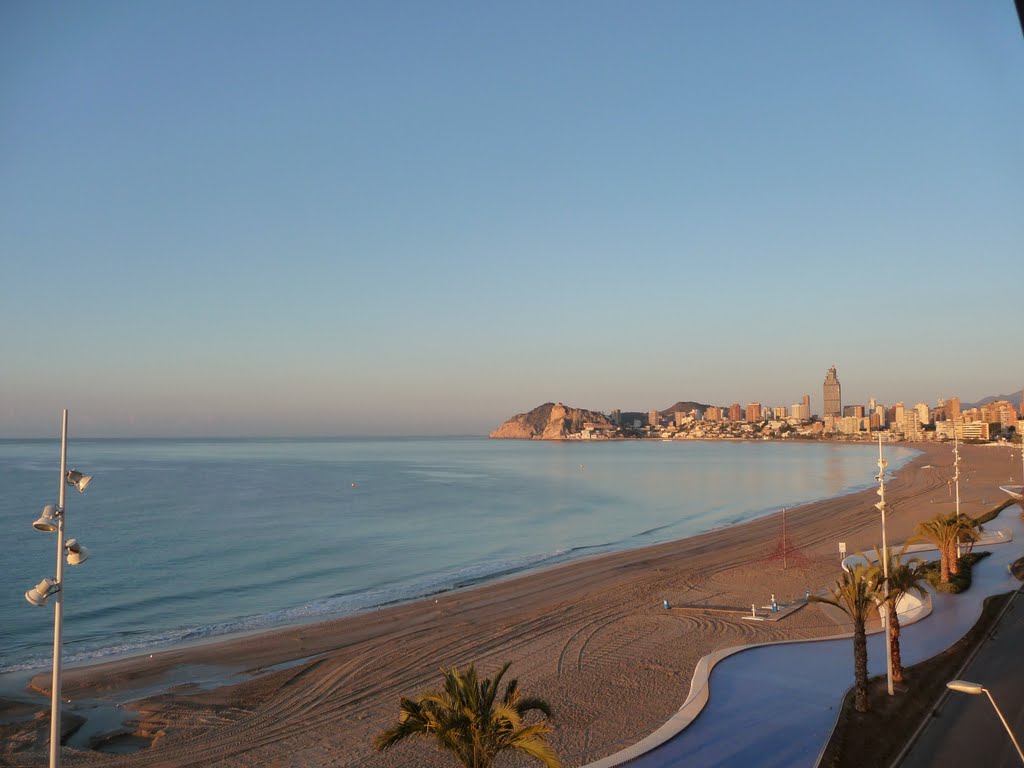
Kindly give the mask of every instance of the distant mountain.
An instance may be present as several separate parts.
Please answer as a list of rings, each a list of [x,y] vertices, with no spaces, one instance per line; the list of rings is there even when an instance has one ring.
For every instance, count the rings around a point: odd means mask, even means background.
[[[688,413],[694,409],[698,409],[702,414],[710,405],[690,401],[680,401],[671,406],[658,412],[660,418],[672,418],[677,411]],[[622,424],[628,425],[638,420],[644,424],[648,423],[649,411],[639,412],[627,412],[623,411],[621,414]]]
[[[1020,390],[1015,393],[1004,395],[987,396],[974,403],[961,403],[961,409],[966,409],[983,406],[996,401],[1005,400],[1017,405],[1021,402],[1022,394],[1024,390]]]
[[[554,440],[558,440],[581,431],[585,422],[611,425],[610,420],[602,413],[564,406],[563,404],[548,402],[526,413],[514,415],[490,434],[490,438]]]
[[[680,401],[666,409],[659,411],[659,416],[673,416],[675,412],[680,412],[688,413],[696,408],[702,413],[711,406],[691,401]]]

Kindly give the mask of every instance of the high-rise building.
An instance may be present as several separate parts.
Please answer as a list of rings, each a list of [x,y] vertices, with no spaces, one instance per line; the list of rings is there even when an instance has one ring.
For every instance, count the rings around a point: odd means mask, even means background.
[[[809,421],[811,416],[810,407],[810,395],[805,394],[802,399],[801,403],[795,404],[791,407],[791,416],[802,421]]]
[[[841,386],[838,379],[835,366],[828,369],[823,386],[823,416],[833,416],[840,417],[842,414],[841,395]]]
[[[737,402],[729,406],[729,420],[737,422],[743,420],[743,409]]]
[[[757,422],[761,421],[762,415],[761,410],[762,412],[761,404],[755,402],[753,403],[749,403],[746,410],[746,420],[749,422]]]
[[[720,422],[722,419],[722,408],[717,406],[709,406],[705,411],[704,416],[704,420],[710,422]]]
[[[660,426],[660,416],[658,410],[651,410],[648,414],[648,419],[650,426],[655,427]]]
[[[959,398],[950,398],[945,400],[946,420],[957,420],[961,415],[960,402]]]
[[[931,420],[929,406],[925,403],[918,403],[915,407],[918,419],[921,425],[929,425]]]

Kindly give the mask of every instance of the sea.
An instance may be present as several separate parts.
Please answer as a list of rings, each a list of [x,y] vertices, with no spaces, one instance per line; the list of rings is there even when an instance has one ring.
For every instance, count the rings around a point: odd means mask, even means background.
[[[739,523],[793,506],[874,485],[877,446],[807,442],[676,441],[540,442],[458,438],[265,439],[71,439],[67,465],[94,477],[84,494],[67,488],[65,530],[89,551],[86,563],[65,569],[63,644],[65,664],[79,664],[241,633],[339,617],[455,590],[599,553],[641,547]],[[56,536],[32,528],[44,505],[58,503],[60,444],[56,440],[0,440],[0,675],[19,674],[51,665],[54,611],[28,604],[24,592],[55,572]],[[885,456],[894,471],[917,454],[913,449],[888,445]]]

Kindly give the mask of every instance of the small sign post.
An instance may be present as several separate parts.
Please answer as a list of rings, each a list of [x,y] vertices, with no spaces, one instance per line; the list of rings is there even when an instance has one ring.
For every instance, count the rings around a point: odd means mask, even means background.
[[[846,542],[839,542],[839,551],[841,560],[845,559],[847,550],[846,549]]]

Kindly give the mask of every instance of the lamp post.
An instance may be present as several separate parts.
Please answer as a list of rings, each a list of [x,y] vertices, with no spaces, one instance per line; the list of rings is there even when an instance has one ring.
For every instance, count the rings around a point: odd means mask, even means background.
[[[989,700],[1007,732],[1023,764],[1024,762],[1024,755],[1018,742],[1005,718],[996,703],[989,690],[980,684],[963,680],[951,680],[946,685],[950,690],[973,695],[977,695],[983,693],[987,695]]]
[[[954,430],[954,447],[953,451],[954,457],[954,470],[953,479],[956,491],[955,504],[955,509],[957,521],[959,521],[961,516],[960,507],[960,501],[959,480],[960,476],[959,467],[959,462],[960,456],[958,448],[958,439]],[[960,537],[957,533],[956,546],[956,554],[958,561],[961,556]]]
[[[879,457],[878,462],[879,472],[875,479],[879,482],[878,494],[880,501],[874,505],[881,512],[882,536],[882,560],[884,581],[883,585],[885,605],[885,637],[887,681],[887,690],[889,697],[894,695],[891,639],[890,628],[891,617],[890,612],[896,609],[889,603],[889,555],[887,550],[885,513],[886,509],[885,494],[885,470],[887,463],[883,456],[882,441],[881,433],[878,437]]]
[[[78,565],[88,557],[87,550],[74,539],[65,540],[65,525],[66,509],[65,504],[66,486],[75,486],[81,494],[93,478],[75,470],[67,471],[67,437],[68,411],[64,408],[62,418],[60,478],[57,508],[47,505],[39,518],[33,525],[38,531],[57,532],[56,574],[54,578],[46,578],[25,593],[26,601],[41,608],[50,597],[54,597],[54,627],[49,764],[50,768],[58,768],[60,761],[60,705],[62,662],[62,636],[64,585],[63,565],[66,553],[69,565]]]

